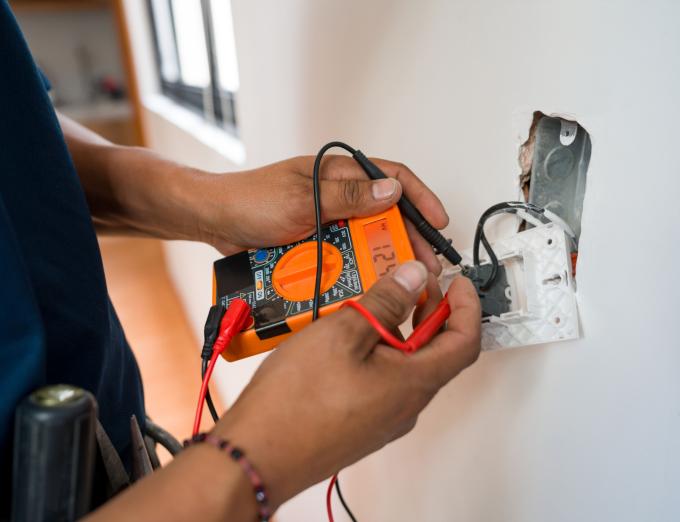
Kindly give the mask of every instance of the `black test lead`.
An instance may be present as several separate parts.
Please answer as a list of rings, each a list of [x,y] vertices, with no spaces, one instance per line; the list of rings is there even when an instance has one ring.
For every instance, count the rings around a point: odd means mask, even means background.
[[[441,254],[454,265],[460,266],[462,259],[460,255],[453,247],[451,241],[446,239],[437,229],[432,226],[422,214],[410,201],[405,195],[402,195],[398,203],[398,206],[404,216],[408,218],[422,237],[430,243],[437,254]],[[372,162],[359,150],[355,150],[352,154],[355,159],[370,178],[375,180],[380,179],[387,178],[380,168]]]

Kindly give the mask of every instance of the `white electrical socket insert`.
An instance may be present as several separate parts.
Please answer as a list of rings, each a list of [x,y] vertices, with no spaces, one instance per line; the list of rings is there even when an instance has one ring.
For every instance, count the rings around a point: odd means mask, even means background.
[[[579,338],[579,323],[570,251],[570,240],[560,227],[551,223],[531,228],[495,242],[492,247],[500,262],[505,267],[508,284],[506,295],[511,303],[509,311],[496,316],[485,317],[482,321],[482,350],[492,350],[525,346]],[[459,268],[446,263],[439,280],[443,292],[447,289],[452,279],[461,273]],[[472,265],[472,250],[463,252],[463,265]],[[489,259],[481,258],[482,265]]]

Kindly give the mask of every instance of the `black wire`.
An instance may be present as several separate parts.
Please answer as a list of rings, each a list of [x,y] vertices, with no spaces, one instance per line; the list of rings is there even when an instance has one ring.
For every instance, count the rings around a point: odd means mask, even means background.
[[[312,314],[312,322],[318,318],[318,312],[321,289],[323,250],[323,245],[320,200],[319,174],[321,161],[325,153],[330,149],[336,147],[340,147],[354,155],[356,151],[348,145],[338,141],[334,141],[323,146],[318,153],[315,160],[313,170],[313,184],[315,215],[317,246],[317,261]],[[342,494],[339,481],[339,477],[336,477],[335,488],[339,499],[343,507],[347,514],[353,522],[358,522],[345,500]]]
[[[162,446],[173,456],[177,455],[182,449],[182,445],[168,432],[147,417],[145,423],[146,425],[145,434]]]
[[[320,198],[319,175],[321,161],[325,153],[330,149],[336,147],[343,148],[351,154],[355,154],[356,150],[343,142],[335,141],[323,146],[318,153],[315,160],[313,170],[313,187],[315,214],[316,231],[317,241],[317,264],[315,281],[312,314],[312,322],[318,318],[318,312],[320,295],[322,272],[322,267],[323,247]]]
[[[226,304],[220,300],[219,302],[211,307],[204,327],[204,342],[201,354],[202,363],[201,374],[201,381],[204,378],[213,350],[214,345],[219,333],[220,323],[227,309]],[[219,416],[215,408],[208,388],[205,399],[212,417],[215,422],[219,421]]]
[[[217,412],[210,393],[210,389],[207,389],[206,392],[205,400],[209,410],[212,418],[215,423],[219,420],[219,416]],[[203,359],[202,362],[201,375],[201,379],[203,379],[207,370],[208,365],[210,360]]]
[[[492,269],[490,274],[485,283],[480,286],[480,290],[488,290],[494,282],[497,276],[499,268],[499,262],[497,257],[484,233],[484,225],[489,218],[499,213],[516,213],[518,209],[525,210],[539,216],[544,216],[544,209],[533,204],[522,202],[503,202],[492,206],[485,211],[480,218],[477,225],[473,246],[473,263],[476,267],[480,266],[479,246],[481,242],[489,257]]]
[[[486,281],[480,288],[485,291],[489,289],[495,281],[498,273],[499,267],[499,262],[497,257],[483,231],[482,231],[480,239],[489,257],[491,264],[491,271]]]
[[[336,477],[335,485],[335,489],[339,499],[343,507],[347,514],[353,522],[357,522],[357,520],[350,509],[343,496],[340,486],[339,481],[339,477]]]

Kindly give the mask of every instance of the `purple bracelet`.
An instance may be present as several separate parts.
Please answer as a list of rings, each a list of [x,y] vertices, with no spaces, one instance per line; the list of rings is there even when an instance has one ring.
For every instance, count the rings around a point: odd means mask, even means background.
[[[258,508],[258,514],[261,522],[268,522],[272,515],[264,485],[258,474],[250,463],[246,458],[244,452],[240,449],[232,445],[228,441],[208,433],[200,433],[184,441],[185,448],[195,444],[204,442],[212,445],[218,449],[227,453],[235,462],[239,464],[253,487]]]

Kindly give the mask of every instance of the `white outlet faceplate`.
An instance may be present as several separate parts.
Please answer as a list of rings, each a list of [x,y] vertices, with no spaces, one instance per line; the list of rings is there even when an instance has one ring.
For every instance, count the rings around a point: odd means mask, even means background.
[[[495,242],[492,246],[501,264],[505,267],[509,286],[506,296],[511,300],[510,311],[499,315],[487,317],[482,320],[482,350],[491,350],[518,347],[579,338],[579,327],[577,306],[568,237],[560,227],[551,223],[526,230]],[[447,289],[453,278],[460,274],[459,268],[446,263],[439,280],[443,290]],[[463,265],[472,265],[472,251],[465,251],[463,255]],[[482,258],[482,263],[489,261]]]

